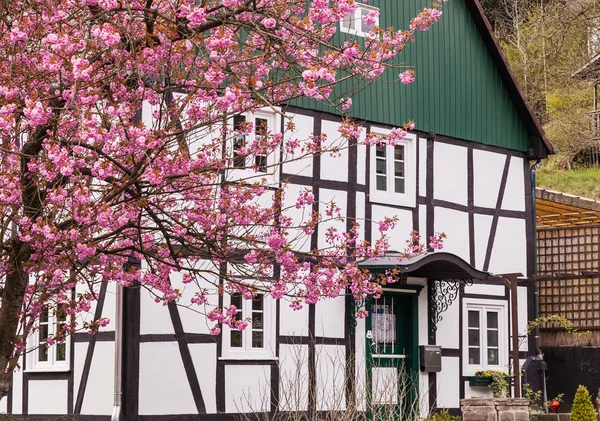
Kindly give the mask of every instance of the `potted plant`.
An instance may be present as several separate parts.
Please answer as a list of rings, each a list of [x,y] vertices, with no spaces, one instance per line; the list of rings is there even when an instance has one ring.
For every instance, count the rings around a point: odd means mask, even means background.
[[[481,370],[474,373],[476,374],[469,379],[469,386],[479,386],[490,387],[492,390],[494,398],[501,398],[508,397],[509,393],[509,388],[511,376],[500,370]]]

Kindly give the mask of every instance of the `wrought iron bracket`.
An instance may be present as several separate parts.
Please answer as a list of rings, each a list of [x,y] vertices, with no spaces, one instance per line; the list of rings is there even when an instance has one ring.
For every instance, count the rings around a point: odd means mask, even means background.
[[[350,335],[354,335],[355,334],[355,330],[358,323],[358,321],[356,315],[359,310],[365,306],[366,302],[367,301],[356,301],[352,296],[351,300],[351,304],[350,309],[351,312],[350,317],[350,325],[349,327]]]
[[[445,312],[458,297],[461,291],[463,291],[465,286],[469,286],[473,284],[473,280],[466,280],[445,279],[441,280],[429,280],[428,285],[429,315],[429,332],[430,338],[434,338],[437,330],[437,325],[442,319],[442,313]]]

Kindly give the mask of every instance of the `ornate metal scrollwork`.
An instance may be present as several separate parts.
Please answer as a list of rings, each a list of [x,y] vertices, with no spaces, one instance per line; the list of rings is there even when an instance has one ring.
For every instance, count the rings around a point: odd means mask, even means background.
[[[357,326],[358,321],[356,315],[359,310],[365,306],[365,301],[356,301],[353,297],[351,300],[351,307],[350,312],[351,310],[350,319],[350,335],[354,335],[356,326]]]
[[[444,280],[430,280],[428,284],[429,294],[429,326],[430,336],[433,337],[437,329],[437,324],[443,319],[441,314],[446,311],[459,295],[460,291],[464,289],[465,286],[474,284],[472,280],[442,279]]]

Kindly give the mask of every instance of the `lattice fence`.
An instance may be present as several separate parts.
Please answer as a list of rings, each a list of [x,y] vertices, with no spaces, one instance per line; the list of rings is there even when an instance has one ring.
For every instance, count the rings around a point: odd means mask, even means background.
[[[539,316],[544,317],[558,314],[573,322],[574,326],[579,329],[600,329],[600,279],[596,276],[582,275],[582,272],[598,272],[600,259],[600,225],[583,227],[539,229],[537,233],[538,275],[559,275],[552,279],[543,279],[538,281],[539,297]],[[565,280],[560,278],[562,274],[567,275]]]

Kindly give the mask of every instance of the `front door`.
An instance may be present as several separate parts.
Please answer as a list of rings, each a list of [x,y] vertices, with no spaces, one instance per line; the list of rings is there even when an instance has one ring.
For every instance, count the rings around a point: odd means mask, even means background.
[[[367,308],[369,315],[366,321],[367,337],[367,408],[369,419],[375,421],[391,421],[411,419],[418,414],[418,400],[417,394],[418,390],[417,307],[417,293],[400,293],[387,291],[378,299],[371,298],[367,303]]]

